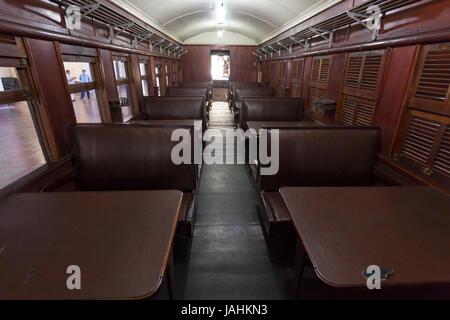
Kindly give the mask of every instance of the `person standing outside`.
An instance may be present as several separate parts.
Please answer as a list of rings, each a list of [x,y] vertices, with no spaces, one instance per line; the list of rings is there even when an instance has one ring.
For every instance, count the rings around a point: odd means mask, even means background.
[[[90,76],[86,73],[86,69],[85,71],[83,68],[82,73],[79,78],[80,82],[82,83],[91,82]],[[84,99],[85,93],[87,94],[87,98],[90,99],[90,91],[83,91],[81,94],[81,99]]]
[[[72,84],[76,83],[75,82],[76,77],[72,77],[70,73],[71,73],[70,70],[66,70],[66,77],[69,85]],[[72,93],[71,96],[72,102],[74,102],[75,101],[74,96]]]

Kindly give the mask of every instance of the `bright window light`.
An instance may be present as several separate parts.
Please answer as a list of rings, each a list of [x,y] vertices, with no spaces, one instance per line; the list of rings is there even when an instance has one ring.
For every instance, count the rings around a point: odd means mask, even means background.
[[[223,32],[224,31],[220,30],[218,32],[218,37],[222,38],[221,37],[223,36]]]
[[[222,1],[216,8],[216,15],[217,23],[219,24],[223,24],[225,23],[226,11]]]

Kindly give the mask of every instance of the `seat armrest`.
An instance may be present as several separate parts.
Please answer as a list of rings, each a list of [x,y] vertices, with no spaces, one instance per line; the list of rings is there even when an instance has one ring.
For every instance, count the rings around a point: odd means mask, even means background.
[[[72,171],[63,176],[57,180],[50,183],[44,186],[40,189],[40,192],[52,192],[54,191],[63,185],[73,181],[75,181],[76,175],[76,171],[74,168]]]

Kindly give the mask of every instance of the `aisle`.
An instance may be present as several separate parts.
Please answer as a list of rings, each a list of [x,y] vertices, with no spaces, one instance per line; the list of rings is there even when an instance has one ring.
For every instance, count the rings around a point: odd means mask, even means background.
[[[275,277],[278,272],[271,263],[257,213],[256,208],[257,201],[256,194],[244,165],[235,165],[216,164],[212,165],[204,165],[199,189],[197,206],[198,216],[191,248],[190,259],[185,267],[185,275],[183,293],[180,298],[187,299],[282,299],[286,298],[285,288],[280,288],[280,281]],[[231,113],[226,103],[216,102],[213,106],[210,115],[210,127],[217,128],[230,128],[234,126]]]

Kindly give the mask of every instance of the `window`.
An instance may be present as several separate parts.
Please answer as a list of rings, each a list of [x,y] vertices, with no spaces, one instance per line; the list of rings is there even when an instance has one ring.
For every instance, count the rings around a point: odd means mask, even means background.
[[[349,126],[356,125],[371,125],[373,120],[373,116],[376,106],[379,89],[382,82],[386,54],[386,50],[379,50],[375,51],[348,53],[347,58],[346,67],[338,112],[339,116],[338,121],[340,124]]]
[[[161,77],[162,79],[161,70],[161,62],[157,61],[155,63],[155,77],[156,85],[155,89],[157,96],[161,96]]]
[[[213,51],[212,50],[210,59],[211,61],[211,74],[212,80],[229,80],[230,72],[230,62],[229,51]]]
[[[406,106],[399,128],[393,150],[392,158],[402,167],[424,180],[446,190],[450,190],[450,119],[449,115],[450,105],[450,43],[443,43],[439,44],[432,44],[423,46],[416,67],[416,74],[409,99]]]
[[[130,88],[130,79],[128,71],[128,57],[122,56],[113,56],[113,62],[115,75],[118,94],[120,98],[126,98],[132,101],[132,98]],[[133,115],[132,110],[132,106],[125,106],[121,108],[123,121],[125,122],[131,119]]]
[[[170,80],[169,82],[170,77],[170,73],[169,69],[170,71],[169,64],[167,63],[165,63],[165,73],[166,87],[169,87],[170,85]]]
[[[143,95],[144,96],[149,96],[150,94],[150,89],[149,91],[150,85],[150,81],[149,74],[148,69],[149,71],[149,64],[147,59],[145,60],[141,60],[139,64],[140,73],[140,77]]]
[[[69,85],[70,92],[77,123],[101,123],[102,120],[100,112],[101,100],[101,95],[98,90],[99,90],[98,79],[100,78],[98,65],[96,57],[88,57],[69,55],[63,55],[64,66],[66,78]]]
[[[35,106],[30,94],[31,82],[26,64],[23,64],[21,60],[10,58],[0,58],[0,188],[2,188],[26,175],[46,163],[46,157],[41,145],[42,141],[40,134]]]

